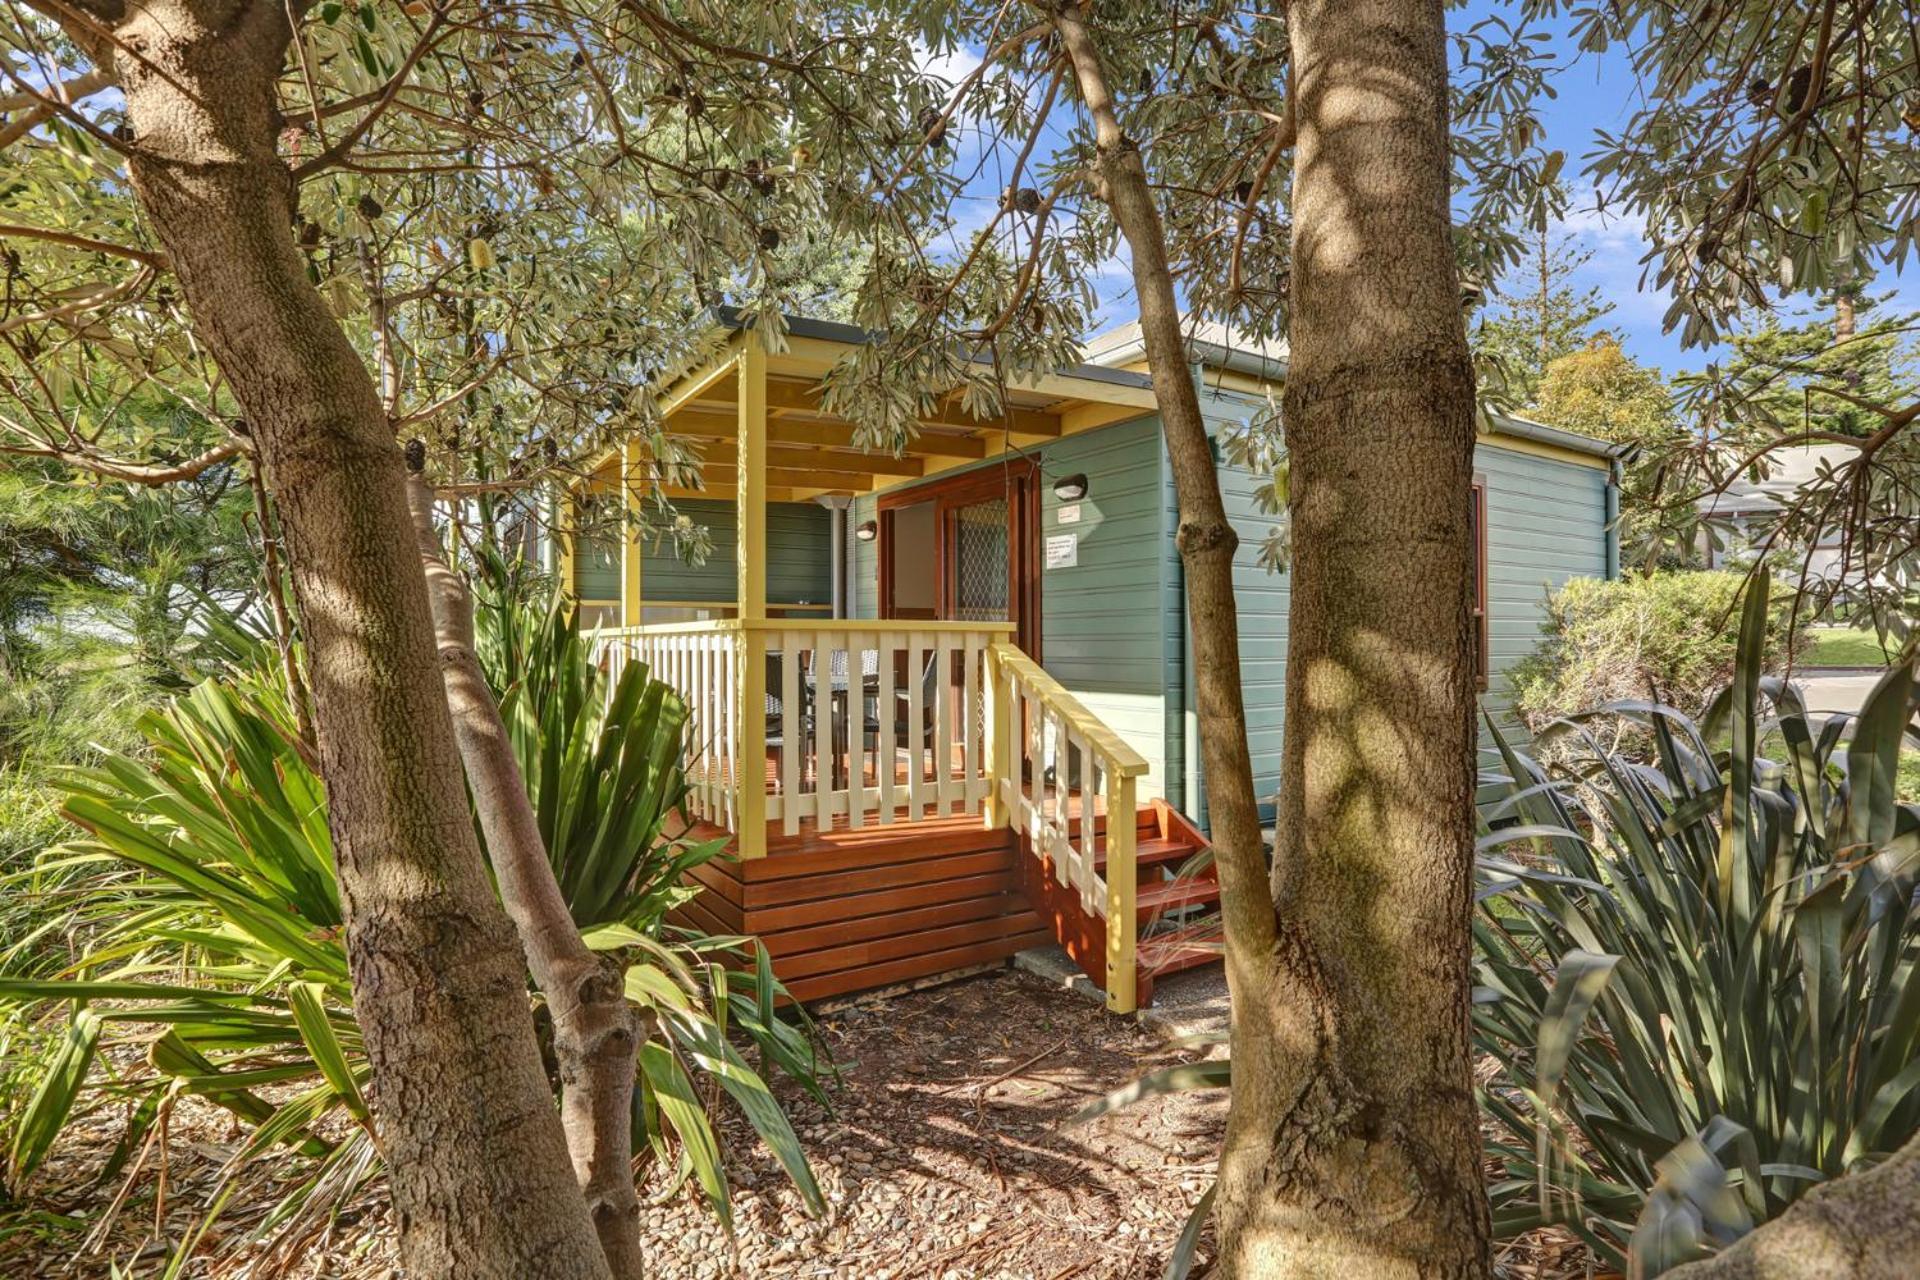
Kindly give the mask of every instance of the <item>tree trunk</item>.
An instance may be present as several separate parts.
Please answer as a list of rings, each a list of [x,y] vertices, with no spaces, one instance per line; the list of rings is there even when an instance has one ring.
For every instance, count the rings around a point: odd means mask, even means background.
[[[119,77],[136,137],[130,168],[134,187],[177,272],[199,336],[209,347],[246,415],[284,528],[295,594],[307,641],[322,773],[328,789],[358,1018],[363,1029],[407,1271],[415,1277],[600,1278],[610,1275],[576,1184],[534,1039],[522,963],[485,871],[469,813],[406,502],[402,458],[365,368],[309,282],[290,233],[291,180],[274,150],[279,121],[275,91],[289,45],[288,8],[268,0],[95,0],[85,6],[116,28]]]
[[[1441,3],[1294,3],[1289,10],[1297,104],[1292,360],[1286,391],[1294,538],[1281,848],[1270,883],[1263,870],[1241,701],[1231,566],[1234,548],[1180,335],[1161,225],[1138,150],[1121,129],[1081,7],[1065,6],[1055,20],[1095,126],[1102,180],[1132,254],[1143,332],[1178,492],[1210,812],[1219,844],[1236,1076],[1218,1200],[1222,1276],[1472,1277],[1487,1274],[1489,1229],[1469,1068],[1469,930],[1475,706],[1468,537],[1474,392],[1450,242],[1444,30]]]
[[[1294,162],[1290,361],[1283,402],[1290,456],[1293,545],[1285,743],[1272,893],[1279,931],[1275,972],[1257,996],[1270,1006],[1270,1035],[1234,1039],[1234,1093],[1217,1200],[1225,1277],[1473,1277],[1487,1275],[1489,1228],[1470,1071],[1470,926],[1476,705],[1469,514],[1475,398],[1451,244],[1446,60],[1442,0],[1295,0],[1287,12],[1298,135]]]
[[[1912,1139],[1892,1157],[1874,1169],[1817,1186],[1781,1215],[1714,1257],[1667,1272],[1663,1280],[1909,1280],[1920,1267],[1920,1138]]]
[[[1221,883],[1234,1039],[1267,1033],[1264,1024],[1246,1025],[1242,1012],[1260,1010],[1254,997],[1270,972],[1274,932],[1261,827],[1247,741],[1233,576],[1238,537],[1227,519],[1169,270],[1166,237],[1139,148],[1121,127],[1099,50],[1086,23],[1085,6],[1071,3],[1056,11],[1054,21],[1094,127],[1104,194],[1129,245],[1144,345],[1176,490],[1179,517],[1177,541],[1184,569],[1202,759],[1212,840]]]
[[[562,1086],[561,1115],[576,1176],[615,1280],[637,1280],[643,1274],[638,1201],[632,1170],[631,1106],[640,1036],[634,1012],[624,994],[623,968],[613,959],[596,954],[584,943],[554,875],[535,812],[495,700],[474,649],[472,598],[465,584],[447,562],[433,525],[434,490],[418,473],[409,480],[409,498],[434,621],[442,677],[471,796],[491,858],[501,898],[520,937],[527,964],[549,1007]]]
[[[1286,653],[1286,730],[1272,896],[1280,933],[1276,976],[1261,989],[1277,1034],[1233,1045],[1233,1097],[1217,1202],[1226,1276],[1485,1276],[1490,1228],[1480,1169],[1469,1034],[1475,759],[1475,638],[1468,623],[1474,576],[1468,524],[1473,474],[1473,382],[1454,266],[1448,192],[1448,76],[1441,0],[1296,0],[1287,12],[1299,138],[1294,161],[1290,351],[1283,406],[1292,471],[1292,608]]]

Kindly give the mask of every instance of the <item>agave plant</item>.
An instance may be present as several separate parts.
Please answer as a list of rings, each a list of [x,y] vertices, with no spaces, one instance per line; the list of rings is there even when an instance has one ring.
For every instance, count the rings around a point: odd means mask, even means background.
[[[290,1146],[315,1159],[310,1174],[259,1228],[271,1232],[335,1205],[379,1169],[363,1092],[368,1070],[352,1008],[324,790],[295,734],[279,682],[258,670],[202,685],[143,720],[144,757],[115,756],[66,782],[65,816],[87,833],[57,856],[82,874],[63,906],[88,945],[66,972],[54,977],[0,976],[0,1008],[39,1010],[47,1051],[36,1066],[34,1094],[15,1118],[6,1167],[12,1187],[29,1178],[75,1111],[134,1101],[129,1154],[152,1119],[189,1093],[228,1109],[252,1130],[232,1168],[273,1147]],[[637,664],[607,691],[571,622],[554,611],[528,632],[502,699],[564,892],[591,945],[621,955],[629,997],[649,1011],[656,1032],[640,1053],[635,1146],[699,1184],[718,1216],[730,1223],[730,1198],[709,1104],[717,1089],[733,1098],[816,1210],[822,1199],[791,1126],[739,1042],[824,1102],[810,1029],[776,1013],[786,993],[747,939],[698,937],[664,923],[685,869],[717,853],[717,845],[686,846],[664,831],[685,787],[678,765],[684,709]],[[143,1069],[98,1069],[102,1058]]]
[[[1611,703],[1590,715],[1638,718],[1655,750],[1651,761],[1610,753],[1575,717],[1556,728],[1575,745],[1551,774],[1488,722],[1502,770],[1482,779],[1475,1044],[1501,1066],[1480,1097],[1496,1128],[1487,1148],[1504,1173],[1490,1188],[1497,1239],[1555,1223],[1573,1230],[1608,1263],[1650,1276],[1733,1238],[1779,1212],[1814,1184],[1879,1161],[1920,1128],[1920,914],[1920,806],[1899,800],[1898,777],[1917,692],[1912,664],[1888,671],[1857,714],[1814,721],[1793,685],[1760,675],[1769,584],[1760,574],[1744,603],[1736,674],[1697,723],[1669,706]],[[1216,1059],[1159,1070],[1086,1107],[1079,1121],[1163,1092],[1231,1088],[1231,1060]],[[1188,1275],[1212,1192],[1191,1215],[1164,1270],[1168,1280]]]
[[[688,710],[668,685],[648,678],[644,665],[624,674],[610,691],[570,608],[559,596],[544,610],[525,607],[518,584],[481,592],[476,617],[477,653],[499,698],[502,717],[532,797],[554,872],[578,925],[622,924],[652,932],[668,912],[694,892],[683,887],[687,869],[718,854],[725,841],[689,845],[666,837],[687,794],[681,745]]]
[[[1606,751],[1578,720],[1556,727],[1574,746],[1554,778],[1492,730],[1504,767],[1482,841],[1475,1038],[1502,1066],[1482,1098],[1503,1135],[1490,1145],[1507,1174],[1493,1189],[1496,1229],[1504,1236],[1552,1222],[1576,1231],[1604,1258],[1653,1274],[1777,1214],[1811,1186],[1879,1160],[1920,1126],[1920,989],[1914,891],[1920,871],[1920,808],[1896,800],[1895,784],[1914,691],[1912,667],[1889,670],[1856,716],[1813,720],[1792,685],[1759,676],[1767,595],[1763,576],[1747,597],[1736,676],[1697,724],[1671,707],[1615,703],[1600,712],[1635,717],[1651,732],[1653,760],[1626,759]]]

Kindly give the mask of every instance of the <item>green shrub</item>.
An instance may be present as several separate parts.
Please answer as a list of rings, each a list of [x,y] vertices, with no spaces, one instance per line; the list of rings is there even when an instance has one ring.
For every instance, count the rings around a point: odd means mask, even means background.
[[[1556,718],[1591,711],[1615,702],[1652,700],[1694,715],[1732,675],[1737,644],[1739,597],[1746,575],[1728,571],[1666,571],[1611,580],[1574,579],[1549,596],[1541,646],[1510,671],[1514,710],[1530,732],[1538,733]],[[1769,610],[1767,650],[1774,671],[1780,670],[1804,640],[1804,632],[1793,629],[1791,601],[1782,599]]]
[[[1769,629],[1762,576],[1743,614],[1734,679],[1699,724],[1665,707],[1631,711],[1653,748],[1651,762],[1614,752],[1580,724],[1562,730],[1573,747],[1551,773],[1501,741],[1508,773],[1485,817],[1500,825],[1482,838],[1476,1043],[1502,1065],[1483,1102],[1503,1133],[1489,1145],[1508,1173],[1494,1188],[1496,1228],[1505,1237],[1551,1222],[1571,1227],[1616,1266],[1631,1252],[1641,1274],[1652,1274],[1775,1215],[1813,1185],[1879,1160],[1920,1129],[1920,936],[1913,895],[1920,872],[1920,807],[1895,800],[1913,669],[1890,671],[1854,719],[1810,720],[1792,686],[1761,676],[1759,658]]]
[[[129,1152],[170,1097],[189,1092],[230,1111],[252,1131],[232,1165],[285,1146],[315,1159],[297,1189],[242,1241],[311,1221],[378,1171],[372,1120],[361,1097],[369,1071],[354,1019],[324,790],[292,728],[285,695],[272,675],[257,671],[203,684],[141,722],[146,747],[139,757],[116,754],[65,781],[65,817],[86,832],[56,865],[79,875],[60,908],[88,945],[59,975],[0,974],[0,1046],[10,1025],[44,1050],[17,1088],[4,1155],[5,1184],[18,1191],[75,1115],[130,1102]],[[728,1188],[708,1108],[723,1092],[739,1106],[816,1210],[823,1202],[791,1126],[734,1037],[824,1102],[810,1032],[775,1015],[785,995],[762,952],[743,958],[744,940],[699,938],[662,922],[684,870],[719,851],[716,843],[690,847],[661,839],[661,825],[684,793],[678,764],[684,709],[638,662],[610,690],[579,647],[579,632],[559,614],[538,614],[505,699],[543,831],[549,833],[570,905],[591,946],[621,956],[629,998],[648,1011],[655,1031],[640,1055],[634,1142],[700,1185],[723,1222],[731,1220]],[[38,1015],[30,1037],[19,1017]]]

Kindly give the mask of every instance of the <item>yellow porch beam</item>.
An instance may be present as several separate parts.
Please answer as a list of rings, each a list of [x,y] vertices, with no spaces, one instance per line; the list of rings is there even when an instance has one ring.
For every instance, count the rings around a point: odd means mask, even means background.
[[[698,489],[691,489],[678,486],[660,486],[658,491],[666,497],[675,500],[710,500],[736,502],[738,495],[733,484],[716,484]],[[766,500],[771,503],[779,503],[808,501],[823,494],[844,491],[827,489],[798,488],[769,484],[766,489]]]
[[[708,393],[721,383],[731,380],[736,374],[739,356],[743,343],[737,335],[730,339],[716,352],[708,365],[689,372],[661,394],[656,402],[656,409],[662,419],[669,417],[686,404]]]
[[[978,418],[952,403],[915,416],[924,425],[956,427],[978,430],[1011,429],[1018,433],[1054,437],[1062,432],[1059,416],[1047,410],[1012,406],[1002,414]],[[774,380],[767,383],[767,403],[769,410],[781,412],[803,412],[824,415],[830,420],[844,421],[822,408],[820,388],[811,382]],[[700,395],[683,402],[681,407],[691,409],[726,410],[734,407],[730,394],[738,395],[724,380],[716,380]]]

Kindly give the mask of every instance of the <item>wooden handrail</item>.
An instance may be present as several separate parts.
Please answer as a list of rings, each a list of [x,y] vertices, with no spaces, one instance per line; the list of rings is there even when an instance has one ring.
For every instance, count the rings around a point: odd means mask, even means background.
[[[1145,758],[1084,707],[1081,702],[1019,648],[1010,644],[998,643],[993,646],[995,657],[1023,683],[1029,686],[1039,698],[1070,722],[1075,731],[1099,749],[1104,758],[1103,765],[1116,775],[1137,778],[1149,772],[1150,767]]]
[[[1076,890],[1082,910],[1105,919],[1107,1004],[1116,1013],[1131,1013],[1136,1007],[1137,939],[1137,884],[1136,809],[1137,779],[1149,772],[1148,762],[1015,645],[998,641],[989,650],[994,689],[994,798],[988,817],[1026,836],[1028,855],[1042,860],[1054,878]],[[1068,766],[1075,748],[1093,764],[1076,772]],[[1103,830],[1098,809],[1102,791],[1106,804]]]

